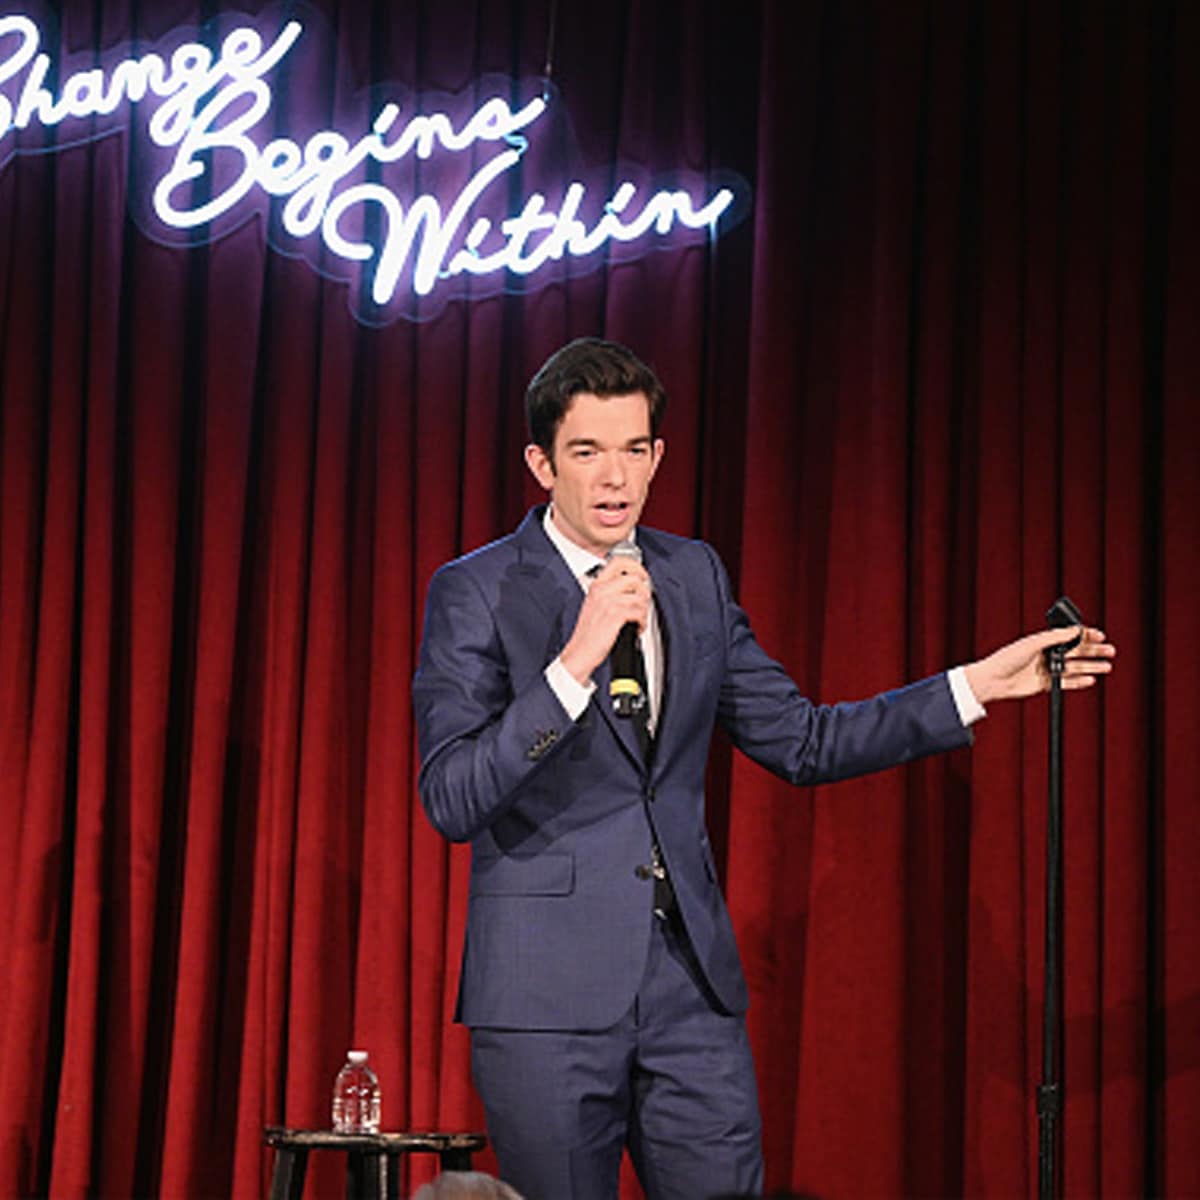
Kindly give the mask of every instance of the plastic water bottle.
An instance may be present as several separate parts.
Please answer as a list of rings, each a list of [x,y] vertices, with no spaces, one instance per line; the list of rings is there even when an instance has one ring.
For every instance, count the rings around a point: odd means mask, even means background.
[[[377,1076],[368,1064],[368,1053],[362,1050],[351,1050],[335,1081],[332,1104],[332,1121],[334,1131],[344,1133],[378,1133],[380,1126],[381,1092]]]

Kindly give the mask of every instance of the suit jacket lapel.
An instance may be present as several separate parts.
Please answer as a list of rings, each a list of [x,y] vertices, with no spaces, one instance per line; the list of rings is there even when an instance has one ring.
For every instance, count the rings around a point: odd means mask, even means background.
[[[518,572],[525,581],[530,601],[545,614],[548,625],[560,627],[561,637],[560,646],[565,644],[577,620],[583,597],[582,589],[564,560],[546,536],[541,524],[544,506],[539,506],[530,511],[517,531],[516,538],[519,554]]]
[[[665,674],[661,706],[656,727],[656,760],[661,761],[679,720],[681,703],[686,693],[684,674],[690,654],[692,640],[690,611],[685,584],[673,570],[671,556],[663,552],[652,535],[644,536],[639,531],[639,543],[643,548],[646,566],[652,578],[662,634]]]

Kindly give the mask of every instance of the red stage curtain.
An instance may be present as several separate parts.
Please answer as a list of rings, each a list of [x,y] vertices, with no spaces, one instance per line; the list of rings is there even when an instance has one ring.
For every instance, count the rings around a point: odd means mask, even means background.
[[[666,458],[647,519],[715,542],[764,643],[816,698],[852,698],[963,661],[1033,627],[1063,591],[1120,644],[1119,674],[1066,704],[1065,1186],[1070,1197],[1200,1196],[1200,698],[1200,520],[1199,12],[1190,4],[559,3],[554,71],[586,160],[739,170],[754,190],[750,218],[712,246],[660,254],[519,295],[452,304],[432,322],[364,328],[350,316],[345,287],[268,248],[257,221],[192,251],[153,244],[125,214],[139,168],[122,136],[7,162],[0,170],[0,766],[6,832],[0,852],[0,1195],[252,1197],[266,1194],[263,1124],[324,1125],[333,1076],[350,1044],[369,1046],[382,1076],[388,1127],[482,1127],[462,1030],[451,1023],[469,851],[444,845],[419,810],[409,692],[426,584],[439,562],[509,530],[538,496],[520,461],[524,381],[568,337],[597,332],[632,344],[671,390]],[[991,712],[972,751],[816,792],[793,792],[716,743],[709,819],[750,979],[770,1184],[826,1197],[1036,1195],[1047,707],[1043,700]],[[325,3],[337,96],[386,81],[456,92],[487,72],[536,76],[545,58],[550,3]],[[80,3],[66,3],[50,54],[153,40],[216,6]],[[342,1182],[322,1166],[313,1191]]]

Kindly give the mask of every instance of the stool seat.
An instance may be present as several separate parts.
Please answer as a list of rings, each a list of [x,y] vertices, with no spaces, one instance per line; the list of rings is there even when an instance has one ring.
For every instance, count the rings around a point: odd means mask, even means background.
[[[417,1152],[437,1153],[442,1171],[471,1170],[471,1154],[486,1147],[486,1137],[478,1132],[411,1131],[368,1133],[341,1133],[330,1130],[306,1130],[269,1126],[264,1129],[264,1143],[276,1151],[270,1195],[270,1200],[302,1200],[309,1150],[339,1150],[347,1153],[347,1200],[399,1200],[399,1155]]]

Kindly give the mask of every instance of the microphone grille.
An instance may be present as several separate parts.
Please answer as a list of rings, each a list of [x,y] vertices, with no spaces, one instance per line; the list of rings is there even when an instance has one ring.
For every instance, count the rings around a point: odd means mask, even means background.
[[[643,557],[640,548],[633,542],[629,540],[624,540],[614,545],[609,551],[606,558],[611,559],[615,557],[625,557],[641,563]]]

